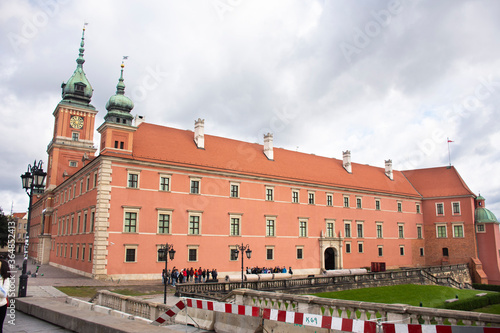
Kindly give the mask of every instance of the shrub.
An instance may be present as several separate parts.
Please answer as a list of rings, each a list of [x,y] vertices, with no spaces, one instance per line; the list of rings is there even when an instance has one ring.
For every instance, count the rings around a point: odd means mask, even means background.
[[[500,292],[500,285],[496,285],[482,284],[474,283],[473,286],[474,289],[484,290]]]
[[[495,294],[490,294],[480,297],[476,297],[445,304],[446,309],[454,310],[471,311],[480,308],[485,307],[489,305],[498,304],[500,303],[500,294],[494,293]]]

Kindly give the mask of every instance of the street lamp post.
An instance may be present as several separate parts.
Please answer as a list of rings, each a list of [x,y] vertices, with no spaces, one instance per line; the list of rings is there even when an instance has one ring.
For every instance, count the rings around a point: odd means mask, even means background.
[[[27,171],[21,175],[22,181],[22,185],[29,197],[28,217],[27,221],[23,263],[22,272],[20,279],[18,294],[18,297],[26,297],[28,279],[27,270],[28,252],[29,244],[30,226],[32,203],[33,195],[43,193],[44,181],[46,174],[43,170],[41,159],[38,163],[35,159],[33,165],[28,165]]]
[[[173,248],[173,244],[170,244],[166,243],[166,244],[159,249],[158,248],[158,253],[165,261],[165,263],[164,274],[162,274],[164,286],[164,304],[166,304],[167,296],[167,283],[168,263],[168,259],[173,260],[176,252]]]
[[[241,288],[243,288],[244,276],[244,256],[243,254],[244,252],[249,260],[251,258],[252,250],[250,250],[249,245],[248,243],[246,246],[242,243],[240,247],[240,245],[236,245],[236,249],[233,249],[233,253],[237,261],[240,250],[242,254],[241,257]]]

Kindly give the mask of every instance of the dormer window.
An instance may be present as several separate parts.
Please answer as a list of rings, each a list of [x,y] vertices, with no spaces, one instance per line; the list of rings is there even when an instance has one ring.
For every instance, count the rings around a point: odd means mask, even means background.
[[[85,85],[79,82],[80,83],[75,83],[74,87],[75,91],[76,94],[83,95],[84,93]]]

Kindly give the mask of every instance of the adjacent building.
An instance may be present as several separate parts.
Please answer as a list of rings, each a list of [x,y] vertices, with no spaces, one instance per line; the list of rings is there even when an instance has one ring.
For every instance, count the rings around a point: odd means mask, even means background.
[[[484,205],[484,201],[470,190],[453,166],[405,171],[393,170],[391,160],[384,160],[384,168],[351,162],[351,151],[344,151],[341,159],[317,156],[274,147],[272,134],[264,135],[264,145],[205,134],[203,119],[195,120],[193,132],[144,122],[146,118],[131,115],[134,104],[125,94],[123,63],[116,91],[106,105],[107,113],[97,129],[100,136],[99,151],[93,146],[97,109],[90,104],[93,90],[83,70],[84,39],[83,35],[76,70],[62,88],[62,99],[54,111],[54,134],[47,150],[48,155],[46,189],[33,206],[30,245],[30,254],[43,262],[95,278],[159,279],[164,263],[157,250],[167,243],[175,245],[176,255],[171,265],[179,268],[190,267],[217,268],[221,274],[239,272],[241,263],[232,254],[237,245],[248,244],[253,252],[246,264],[260,267],[291,266],[297,274],[311,274],[332,269],[370,267],[372,262],[383,262],[387,268],[414,267],[468,263],[477,281],[496,283],[500,282],[498,248],[484,247],[479,237],[492,235],[482,232],[491,227],[498,236],[498,222],[489,220],[476,224],[478,206]],[[482,270],[481,261],[492,265],[491,256],[496,259],[496,270]]]

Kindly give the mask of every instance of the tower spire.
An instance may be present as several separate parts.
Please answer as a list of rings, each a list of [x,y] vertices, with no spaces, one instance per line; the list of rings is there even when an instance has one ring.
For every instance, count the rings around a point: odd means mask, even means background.
[[[67,82],[61,85],[62,91],[62,95],[63,101],[71,103],[76,103],[85,105],[90,106],[90,101],[93,94],[93,90],[83,70],[83,65],[85,61],[84,56],[84,43],[86,26],[89,23],[84,23],[80,45],[78,58],[76,60],[77,66],[73,74]]]
[[[132,125],[133,116],[130,113],[133,108],[134,108],[134,104],[131,99],[125,96],[125,87],[123,75],[125,64],[124,66],[124,61],[129,57],[124,55],[121,65],[121,71],[117,86],[116,94],[110,97],[106,105],[106,108],[108,111],[104,118],[105,122],[112,123],[116,123],[124,125]]]
[[[85,28],[88,23],[84,23],[83,29],[82,30],[82,34],[80,46],[79,51],[79,55],[76,61],[78,65],[76,66],[82,67],[83,63],[85,62],[84,55],[84,44],[85,32],[86,28]]]

